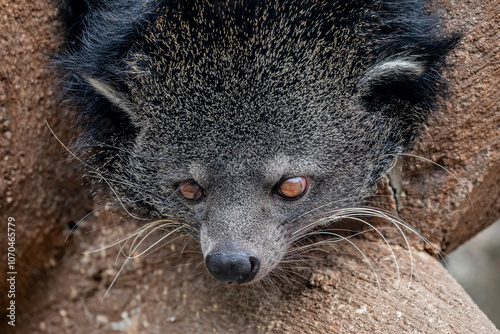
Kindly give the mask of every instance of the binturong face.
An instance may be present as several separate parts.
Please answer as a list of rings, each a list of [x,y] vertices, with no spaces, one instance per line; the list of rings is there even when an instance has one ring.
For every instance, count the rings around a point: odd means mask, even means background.
[[[409,146],[430,114],[435,96],[443,83],[439,74],[444,57],[454,42],[454,38],[438,39],[433,23],[424,17],[420,0],[397,5],[380,1],[359,1],[353,4],[342,1],[161,1],[145,6],[127,5],[127,17],[136,16],[132,23],[118,20],[123,10],[119,5],[92,9],[73,49],[59,57],[58,64],[67,74],[67,95],[80,106],[83,131],[78,148],[90,166],[105,176],[95,182],[97,188],[110,186],[129,211],[152,220],[174,220],[200,243],[207,269],[216,278],[226,283],[249,284],[260,280],[286,260],[294,244],[316,227],[338,219],[369,195],[378,178],[387,171],[400,153]],[[97,33],[107,30],[106,40]]]

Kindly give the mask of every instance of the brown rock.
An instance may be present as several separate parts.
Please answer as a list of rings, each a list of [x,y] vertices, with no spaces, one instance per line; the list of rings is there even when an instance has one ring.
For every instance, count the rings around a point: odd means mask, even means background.
[[[0,71],[0,209],[1,216],[0,241],[3,250],[0,265],[6,273],[7,218],[12,216],[15,220],[16,241],[15,248],[17,278],[16,283],[16,301],[18,309],[26,306],[23,299],[32,292],[30,287],[38,270],[44,267],[51,257],[61,253],[60,247],[64,240],[62,232],[69,222],[83,215],[86,206],[84,193],[79,186],[75,185],[68,166],[61,163],[65,158],[64,150],[51,133],[45,121],[52,126],[57,133],[63,134],[62,138],[68,139],[67,128],[61,121],[54,95],[54,72],[49,65],[49,58],[45,53],[55,52],[56,48],[62,43],[62,25],[59,20],[55,2],[4,1],[0,3],[0,53],[2,60]],[[7,301],[6,282],[3,278],[0,283],[2,305]],[[4,323],[6,309],[2,306],[2,326]],[[57,211],[48,209],[57,206]]]

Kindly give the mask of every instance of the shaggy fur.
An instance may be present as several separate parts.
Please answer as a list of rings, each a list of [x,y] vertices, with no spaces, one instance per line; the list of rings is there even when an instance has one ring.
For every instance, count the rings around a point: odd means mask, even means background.
[[[293,242],[324,220],[323,213],[355,206],[369,194],[377,180],[411,144],[433,112],[436,96],[444,89],[441,74],[446,54],[456,42],[456,36],[443,36],[437,28],[436,19],[426,15],[422,1],[413,0],[395,1],[362,0],[356,1],[295,1],[221,0],[147,1],[143,0],[67,2],[68,50],[55,60],[64,75],[65,96],[78,105],[82,134],[74,147],[76,153],[88,163],[87,172],[95,177],[95,189],[112,188],[112,198],[117,199],[134,215],[153,219],[173,219],[200,242],[204,254],[245,254],[259,259],[260,264],[254,281],[261,279],[278,265]],[[275,190],[280,181],[293,176],[306,176],[310,182],[306,195],[296,200],[280,199]],[[195,180],[203,189],[203,197],[196,201],[182,198],[177,187],[183,180]]]

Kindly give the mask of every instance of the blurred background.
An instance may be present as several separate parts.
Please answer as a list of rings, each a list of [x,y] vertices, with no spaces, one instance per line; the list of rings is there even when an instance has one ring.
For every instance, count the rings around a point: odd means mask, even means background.
[[[449,255],[446,260],[452,275],[464,288],[484,313],[500,328],[500,220],[478,234]]]

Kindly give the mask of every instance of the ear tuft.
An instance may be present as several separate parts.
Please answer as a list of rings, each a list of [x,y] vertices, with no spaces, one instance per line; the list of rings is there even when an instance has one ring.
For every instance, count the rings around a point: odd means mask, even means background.
[[[384,62],[377,64],[367,71],[361,83],[365,88],[365,89],[373,85],[388,84],[395,81],[414,79],[421,77],[425,71],[425,64],[419,61],[409,58],[398,58],[384,61]]]
[[[120,92],[111,86],[105,83],[93,78],[89,77],[85,77],[85,79],[93,88],[93,89],[104,97],[114,106],[125,112],[131,119],[135,119],[136,112],[134,104],[128,99],[126,95]]]

